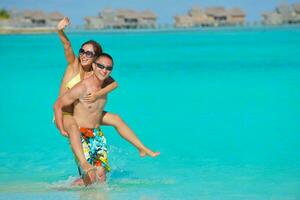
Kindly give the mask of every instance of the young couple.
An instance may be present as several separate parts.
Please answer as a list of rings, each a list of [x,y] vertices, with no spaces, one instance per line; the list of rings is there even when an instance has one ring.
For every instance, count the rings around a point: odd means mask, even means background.
[[[57,25],[59,36],[64,48],[64,52],[68,63],[60,88],[59,97],[54,106],[55,116],[55,123],[62,135],[69,138],[71,147],[79,166],[81,177],[73,183],[76,185],[88,185],[97,182],[104,182],[106,179],[106,174],[110,169],[108,164],[106,139],[100,128],[100,125],[106,125],[113,126],[121,136],[137,148],[141,157],[148,156],[155,157],[159,155],[159,152],[154,152],[145,146],[123,120],[117,115],[104,111],[104,107],[107,99],[107,94],[113,90],[118,86],[116,82],[110,75],[113,69],[113,59],[109,54],[103,53],[100,45],[96,42],[92,40],[86,42],[82,44],[77,58],[75,55],[70,42],[64,32],[64,30],[70,23],[69,18],[64,18]]]

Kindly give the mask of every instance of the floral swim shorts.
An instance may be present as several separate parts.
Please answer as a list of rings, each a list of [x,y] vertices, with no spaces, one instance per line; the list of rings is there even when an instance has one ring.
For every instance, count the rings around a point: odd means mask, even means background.
[[[108,165],[107,148],[106,138],[100,128],[100,127],[92,129],[90,128],[82,128],[81,126],[80,130],[81,134],[81,140],[84,154],[86,159],[91,165],[96,166],[102,166],[107,170],[105,171],[110,171],[110,166]],[[79,168],[79,172],[81,175],[81,172]]]

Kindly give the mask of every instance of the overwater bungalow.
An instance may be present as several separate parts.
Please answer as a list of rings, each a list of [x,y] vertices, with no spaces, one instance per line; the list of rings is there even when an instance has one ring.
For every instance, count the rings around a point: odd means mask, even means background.
[[[283,4],[278,6],[271,12],[266,12],[262,13],[262,18],[263,16],[262,23],[263,24],[268,25],[272,25],[291,24],[300,23],[300,4],[298,3],[296,3],[291,6],[287,4]]]
[[[31,21],[33,25],[40,26],[46,26],[47,17],[46,16],[43,12],[35,12],[32,16]]]
[[[140,13],[140,17],[139,26],[142,28],[154,28],[156,27],[156,23],[157,17],[155,13],[149,10],[145,10]]]
[[[294,19],[295,23],[300,23],[300,3],[295,3],[297,4],[293,4],[292,7],[294,11]]]
[[[282,16],[279,14],[275,12],[266,12],[262,13],[263,18],[263,22],[261,22],[265,25],[275,25],[282,24],[283,22]]]
[[[243,11],[239,8],[232,8],[234,9],[230,9],[227,11],[228,17],[228,23],[234,25],[243,25],[245,23],[245,19],[246,15],[244,11]]]
[[[194,6],[193,8],[188,11],[187,15],[178,15],[174,17],[175,21],[175,27],[182,27],[213,26],[238,25],[242,25],[245,23],[245,19],[246,15],[240,8],[233,8],[229,10],[225,10],[225,8],[220,6],[216,7],[210,7],[206,8],[203,12],[198,6]]]
[[[203,12],[199,6],[194,6],[193,8],[188,11],[188,15],[193,18],[193,26],[213,26],[214,24],[214,20],[208,17],[208,15],[204,12]]]
[[[48,14],[47,20],[47,24],[50,26],[57,26],[58,22],[65,16],[61,13],[59,12],[50,12],[52,13]]]
[[[292,5],[293,8],[296,15],[300,15],[300,3],[296,3]]]
[[[228,16],[226,11],[224,7],[210,7],[205,10],[205,14],[206,14],[208,18],[214,21],[215,26],[225,25],[227,24]]]
[[[175,27],[182,28],[186,28],[193,27],[194,25],[194,23],[193,18],[187,15],[177,15],[174,17],[175,21]]]
[[[126,9],[120,9],[116,11],[116,15],[117,27],[115,28],[128,29],[135,29],[139,27],[139,20],[140,16],[139,13],[136,12],[132,10]]]
[[[156,14],[149,10],[147,10],[140,12],[128,9],[121,9],[115,10],[109,9],[105,9],[101,11],[97,17],[86,17],[85,19],[86,25],[85,23],[86,28],[91,29],[113,28],[114,29],[127,29],[148,28],[155,28],[156,26],[156,18],[157,20]]]
[[[9,11],[10,17],[4,22],[0,22],[0,27],[5,28],[12,28],[10,29],[16,28],[20,29],[21,28],[45,28],[54,29],[59,21],[60,20],[64,17],[64,15],[58,12],[54,12],[47,14],[40,10],[29,10],[21,11],[14,9]]]

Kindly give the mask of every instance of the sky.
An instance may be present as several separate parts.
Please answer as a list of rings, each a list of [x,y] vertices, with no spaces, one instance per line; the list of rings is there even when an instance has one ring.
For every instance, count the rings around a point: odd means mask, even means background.
[[[247,15],[246,20],[252,22],[261,20],[261,13],[267,11],[271,11],[278,5],[284,3],[292,4],[295,3],[300,3],[300,0],[0,0],[0,8],[9,9],[16,8],[20,10],[41,10],[48,12],[58,11],[67,16],[71,19],[73,25],[84,25],[84,16],[97,16],[102,9],[107,8],[117,9],[122,8],[133,9],[139,11],[149,9],[155,12],[158,18],[157,19],[158,24],[173,24],[174,22],[173,17],[178,14],[181,15],[186,14],[191,7],[196,5],[202,8],[213,6],[224,6],[225,8],[240,7],[245,11]]]

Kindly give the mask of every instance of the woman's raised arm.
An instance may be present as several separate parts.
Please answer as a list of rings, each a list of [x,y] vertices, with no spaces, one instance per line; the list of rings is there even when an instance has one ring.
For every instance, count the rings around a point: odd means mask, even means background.
[[[70,23],[70,22],[69,18],[65,17],[58,23],[57,28],[59,37],[63,45],[64,49],[65,56],[68,63],[69,64],[73,64],[76,59],[76,57],[72,48],[71,43],[64,32],[64,30]]]

